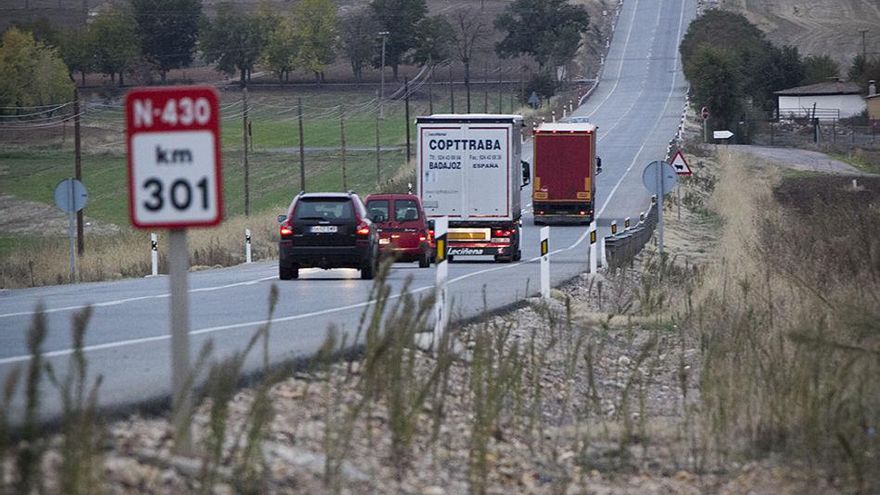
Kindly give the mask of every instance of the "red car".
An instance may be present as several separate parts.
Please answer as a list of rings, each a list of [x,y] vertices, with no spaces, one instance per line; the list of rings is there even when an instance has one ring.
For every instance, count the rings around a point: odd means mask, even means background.
[[[366,199],[366,206],[369,217],[377,221],[379,237],[379,252],[393,255],[397,261],[406,262],[418,261],[421,268],[428,268],[433,258],[433,236],[428,226],[420,200],[417,196],[410,194],[371,194]]]

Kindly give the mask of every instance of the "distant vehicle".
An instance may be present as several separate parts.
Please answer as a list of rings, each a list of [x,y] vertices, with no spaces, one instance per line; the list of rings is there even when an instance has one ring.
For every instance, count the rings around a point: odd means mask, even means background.
[[[433,257],[431,238],[427,222],[420,199],[416,196],[411,194],[373,194],[366,197],[366,207],[369,215],[377,226],[379,238],[379,249],[380,253],[393,255],[396,261],[405,262],[418,261],[420,269],[429,267]]]
[[[418,192],[428,220],[448,216],[448,260],[462,256],[494,256],[495,261],[504,262],[521,260],[521,210],[520,189],[529,183],[528,174],[529,164],[521,161],[521,130],[524,120],[518,115],[470,114],[442,114],[417,118],[417,157]]]
[[[279,279],[286,280],[299,278],[299,268],[358,268],[362,279],[374,279],[378,259],[378,236],[376,227],[368,216],[366,208],[356,193],[322,193],[301,193],[292,200],[286,214],[278,217],[280,225],[279,258]]]
[[[601,171],[601,159],[596,155],[597,127],[589,123],[567,123],[542,123],[534,132],[534,173],[532,197],[534,224],[589,224],[594,220],[596,200],[596,177]]]

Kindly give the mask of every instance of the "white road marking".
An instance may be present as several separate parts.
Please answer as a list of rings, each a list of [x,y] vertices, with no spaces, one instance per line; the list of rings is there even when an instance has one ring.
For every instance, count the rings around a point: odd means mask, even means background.
[[[132,302],[155,299],[161,299],[170,297],[170,293],[165,293],[146,296],[142,296],[113,300],[89,304],[44,309],[42,312],[47,314],[65,311],[72,311],[81,310],[89,306],[97,308],[114,306]],[[275,278],[277,276],[271,276],[249,281],[235,283],[219,286],[207,287],[188,290],[189,293],[211,292],[236,287],[252,285]],[[36,314],[35,310],[19,312],[0,314],[0,318],[20,316],[30,316]]]

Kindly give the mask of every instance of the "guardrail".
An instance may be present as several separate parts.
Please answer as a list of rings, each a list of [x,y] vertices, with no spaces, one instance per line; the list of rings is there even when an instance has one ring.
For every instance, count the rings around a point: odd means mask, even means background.
[[[640,213],[638,223],[625,228],[617,233],[604,237],[606,255],[608,267],[620,268],[631,263],[634,258],[649,241],[657,224],[658,216],[658,203],[655,195],[647,211]]]

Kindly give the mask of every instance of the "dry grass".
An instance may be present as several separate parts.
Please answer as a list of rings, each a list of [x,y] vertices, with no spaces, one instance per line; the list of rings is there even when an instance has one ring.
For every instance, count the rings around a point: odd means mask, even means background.
[[[192,269],[234,265],[245,261],[245,229],[250,228],[252,235],[252,256],[255,261],[277,258],[277,233],[276,212],[267,212],[247,218],[240,216],[225,220],[219,227],[208,229],[191,229],[187,232]],[[144,231],[127,231],[119,235],[93,238],[86,247],[86,256],[77,259],[77,281],[83,282],[142,277],[151,274],[150,232]],[[19,250],[0,262],[0,288],[17,288],[69,283],[69,251],[66,243],[44,243],[28,250]],[[167,273],[167,231],[157,230],[159,246],[159,274]]]
[[[707,266],[695,296],[696,308],[689,323],[703,350],[701,386],[704,414],[720,456],[759,456],[775,451],[825,468],[830,474],[850,480],[859,492],[868,493],[880,486],[880,473],[876,468],[880,447],[877,431],[880,415],[880,313],[880,211],[868,205],[821,204],[805,212],[782,207],[774,198],[772,186],[781,180],[779,176],[758,176],[742,167],[743,159],[723,153],[721,157],[721,176],[710,207],[724,220],[715,262]],[[857,218],[854,229],[839,228]],[[802,201],[811,202],[811,196],[805,193]]]

